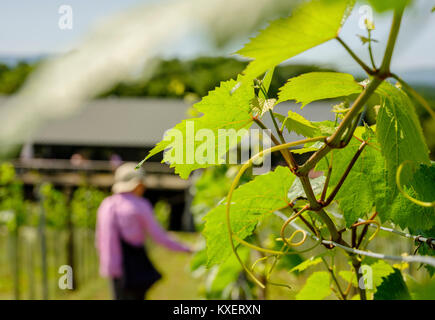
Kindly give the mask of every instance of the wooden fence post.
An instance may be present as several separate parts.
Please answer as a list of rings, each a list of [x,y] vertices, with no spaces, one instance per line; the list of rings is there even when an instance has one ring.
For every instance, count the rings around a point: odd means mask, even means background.
[[[38,196],[40,207],[39,231],[41,254],[42,279],[42,298],[47,301],[49,297],[48,288],[47,252],[46,237],[46,220],[44,206],[44,196],[41,191],[39,185],[38,190]]]

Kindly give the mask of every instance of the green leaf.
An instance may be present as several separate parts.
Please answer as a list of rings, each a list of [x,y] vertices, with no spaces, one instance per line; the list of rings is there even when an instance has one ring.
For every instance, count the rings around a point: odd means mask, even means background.
[[[312,72],[290,79],[280,90],[278,95],[279,97],[278,103],[289,100],[296,100],[297,103],[302,103],[301,109],[307,104],[313,101],[340,97],[362,92],[363,86],[357,83],[354,79],[352,75],[343,73],[329,72]]]
[[[390,218],[397,224],[403,228],[410,228],[424,230],[428,230],[435,226],[435,207],[423,207],[413,202],[412,202],[400,193],[395,200],[391,209]],[[405,186],[403,188],[408,195],[419,200],[426,202],[431,202],[435,200],[435,165],[432,164],[431,166],[423,165],[418,166],[418,169],[412,177],[410,182]]]
[[[219,266],[215,274],[212,282],[209,289],[212,294],[218,294],[221,296],[218,298],[227,298],[222,296],[224,289],[238,280],[240,274],[243,270],[243,268],[235,256],[231,256],[230,258]],[[242,261],[247,262],[249,257],[249,250],[246,248],[240,248],[239,255]]]
[[[253,122],[250,107],[250,103],[254,96],[254,91],[251,85],[241,83],[241,76],[237,81],[233,80],[222,82],[220,86],[211,92],[198,103],[194,107],[198,112],[203,113],[203,116],[196,118],[184,120],[178,124],[165,135],[165,139],[157,144],[150,152],[144,160],[148,159],[152,156],[164,150],[165,150],[164,157],[162,162],[169,162],[174,169],[183,179],[187,179],[190,173],[195,169],[209,167],[221,162],[223,157],[231,147],[235,146],[243,137],[236,132],[242,129],[249,129]],[[200,152],[199,145],[203,147],[208,137],[197,137],[196,135],[200,129],[207,129],[211,130],[212,136],[208,139],[212,142],[204,152]],[[220,129],[227,129],[228,137],[219,132]],[[224,144],[225,147],[220,147],[220,142],[225,142],[226,138],[230,141]],[[199,152],[198,157],[194,152]],[[230,132],[231,128],[235,131]]]
[[[380,153],[376,148],[376,141],[370,140],[370,145],[367,145],[360,155],[335,198],[338,202],[342,210],[346,223],[346,227],[354,223],[360,218],[364,217],[371,212],[374,205],[375,190],[374,185],[383,177],[378,175],[379,166],[383,167],[384,161]],[[328,194],[332,191],[339,182],[350,162],[356,153],[362,143],[353,137],[346,148],[334,150],[332,154],[321,160],[315,169],[327,172],[328,166],[332,156],[332,170],[328,190]]]
[[[376,91],[381,96],[382,102],[381,107],[377,116],[377,139],[381,147],[382,154],[385,157],[390,181],[394,182],[397,169],[405,160],[428,164],[430,163],[428,148],[425,141],[420,124],[413,105],[410,99],[402,90],[395,87],[389,83],[384,82]],[[412,176],[409,173],[408,177]]]
[[[287,196],[288,191],[293,182],[295,177],[288,168],[279,166],[272,172],[258,176],[253,180],[237,188],[233,194],[232,203],[230,210],[230,217],[231,227],[234,234],[243,239],[252,234],[257,224],[266,216],[271,214],[275,211],[289,206],[289,202]],[[226,221],[226,203],[221,203],[204,217],[205,223],[204,233],[207,243],[208,266],[224,262],[231,254],[231,246]]]
[[[288,194],[288,198],[292,200],[292,201],[299,197],[306,197],[306,195],[300,179],[296,179],[292,185]],[[310,180],[311,185],[314,193],[316,195],[320,194],[322,192],[325,181],[325,176],[321,176]]]
[[[275,113],[275,115],[280,122],[287,128],[289,132],[293,131],[297,134],[307,137],[314,137],[320,135],[320,130],[314,125],[309,121],[299,114],[289,110],[287,117]]]
[[[201,266],[206,265],[207,257],[206,250],[205,248],[201,250],[196,252],[193,256],[190,263],[190,271],[192,272],[200,268]]]
[[[423,255],[435,256],[435,250],[430,247],[429,244],[425,243],[421,243],[420,245],[416,244],[418,247],[418,251],[417,249],[418,254]],[[435,238],[435,226],[428,230],[414,229],[410,229],[410,233],[415,234],[422,235],[423,237],[430,238]],[[427,270],[431,278],[435,273],[435,267],[428,265],[424,264],[425,269]]]
[[[254,97],[251,101],[251,109],[253,112],[254,116],[258,115],[259,117],[263,117],[264,114],[270,110],[274,110],[273,109],[276,104],[276,99],[266,99],[259,97]]]
[[[266,93],[268,93],[273,76],[275,68],[271,68],[273,69],[268,70],[263,79],[261,83],[263,88],[264,89]],[[265,95],[263,91],[261,90],[260,89],[258,96],[264,99],[268,99],[268,95]]]
[[[304,286],[301,290],[296,296],[296,300],[321,300],[325,298],[331,294],[330,283],[330,277],[329,273],[325,271],[319,272],[313,272],[307,280]]]
[[[381,260],[376,260],[376,262],[369,264],[363,264],[361,270],[364,281],[364,285],[367,292],[372,294],[377,292],[378,289],[386,278],[391,274],[394,273],[393,267],[387,263]],[[356,279],[357,279],[354,272],[346,270],[339,271],[340,276],[348,282],[352,281],[353,286],[356,287],[359,285]]]
[[[410,294],[405,282],[399,269],[393,268],[394,272],[389,274],[383,281],[380,286],[377,287],[377,291],[374,295],[374,300],[410,300],[411,298]]]
[[[269,69],[290,58],[336,37],[350,10],[354,1],[338,0],[316,0],[303,4],[294,11],[291,16],[274,21],[241,49],[237,53],[248,58],[256,59],[250,63],[244,72],[248,80],[257,77]]]
[[[418,300],[435,300],[435,279],[431,279],[433,280],[425,281],[422,283],[413,283],[411,289],[411,295],[413,299]]]
[[[350,282],[352,282],[352,285],[355,287],[359,286],[358,285],[357,279],[354,272],[353,272],[349,270],[342,270],[338,272],[339,276],[349,283]]]
[[[309,259],[308,259],[291,269],[289,272],[301,272],[307,269],[312,266],[314,266],[322,262],[322,258],[320,257],[314,257],[314,256]]]
[[[372,284],[371,282],[372,288],[368,287],[368,291],[375,293],[376,293],[378,289],[386,278],[391,274],[394,273],[394,268],[390,265],[387,263],[381,260],[380,260],[376,262],[370,265],[370,266],[372,270]]]
[[[433,224],[432,220],[428,219],[414,210],[417,209],[420,213],[421,209],[416,207],[411,202],[400,195],[396,183],[396,173],[399,166],[406,161],[410,161],[415,163],[430,164],[428,147],[426,145],[420,124],[411,101],[407,95],[401,90],[388,83],[384,83],[378,88],[377,93],[381,96],[382,102],[377,118],[376,133],[383,157],[385,158],[385,168],[376,167],[377,173],[383,179],[379,179],[373,185],[375,192],[376,208],[383,220],[389,218],[394,222],[398,223],[403,227],[411,226],[416,227],[424,227],[425,222],[430,222],[425,228],[430,228]],[[414,185],[414,190],[408,189],[408,191],[418,197],[418,192],[412,170],[403,170],[401,177],[401,183],[405,185],[409,184]],[[421,220],[422,216],[425,220]]]

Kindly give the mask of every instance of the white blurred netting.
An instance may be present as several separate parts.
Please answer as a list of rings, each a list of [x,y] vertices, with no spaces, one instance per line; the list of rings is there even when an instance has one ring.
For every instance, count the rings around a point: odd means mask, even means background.
[[[0,106],[0,153],[6,152],[11,147],[29,139],[36,128],[43,125],[47,120],[67,116],[80,110],[86,101],[111,87],[120,81],[128,79],[132,71],[151,65],[151,60],[158,55],[173,42],[198,29],[211,31],[222,38],[229,38],[233,36],[251,32],[261,22],[278,14],[288,15],[292,6],[297,1],[273,0],[256,0],[254,6],[250,0],[185,0],[168,2],[157,5],[147,5],[134,8],[110,18],[98,25],[82,42],[75,51],[45,62],[34,72],[19,93]]]

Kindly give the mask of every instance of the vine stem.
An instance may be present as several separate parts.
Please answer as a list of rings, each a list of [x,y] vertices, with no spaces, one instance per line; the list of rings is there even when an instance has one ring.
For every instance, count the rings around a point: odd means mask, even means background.
[[[361,267],[361,261],[359,260],[354,256],[351,257],[352,261],[352,264],[354,268],[356,274],[357,280],[358,289],[361,301],[362,300],[367,300],[367,297],[365,287],[361,286],[361,280],[365,280],[363,278],[363,276],[359,271]]]
[[[333,268],[329,266],[325,258],[323,257],[321,258],[326,267],[328,271],[331,275],[331,277],[335,283],[339,292],[340,296],[343,299],[341,300],[346,300],[346,296],[343,292],[337,278],[336,277]]]
[[[359,248],[364,238],[367,233],[368,229],[368,227],[370,224],[371,223],[366,223],[368,224],[365,224],[363,229],[359,237],[355,247],[358,248]],[[378,212],[375,212],[370,216],[369,220],[374,220],[378,214]],[[379,231],[381,227],[380,225],[377,225],[377,230]],[[366,222],[367,220],[362,221],[358,220],[358,222]],[[356,232],[356,227],[355,230]]]
[[[369,38],[368,48],[369,54],[373,69],[376,70],[376,62],[375,64],[372,48],[372,36],[371,38],[372,32],[371,34],[372,30],[370,29],[368,29],[368,40]]]
[[[350,253],[355,255],[359,255],[371,257],[376,259],[397,261],[401,262],[418,263],[423,263],[435,267],[435,258],[430,256],[412,255],[408,255],[398,256],[388,255],[351,248],[330,240],[321,240],[322,244],[331,245],[340,248]],[[306,231],[308,236],[315,240],[320,240],[317,236],[299,226],[296,222],[292,221],[290,224],[293,228],[297,229],[301,229]],[[274,212],[277,216],[284,220],[286,220],[288,217],[280,212]]]
[[[275,117],[272,111],[273,110],[269,110],[269,113],[273,122],[275,129],[276,130],[282,144],[286,143],[286,142],[282,133],[278,125]],[[288,149],[284,150],[285,153],[288,158],[291,165],[291,168],[297,168],[297,163],[292,154]]]
[[[338,36],[337,35],[336,39],[344,48],[352,57],[364,70],[368,75],[372,75],[376,72],[373,70],[359,58],[345,42]]]
[[[257,285],[264,289],[264,284],[260,282],[249,268],[247,268],[243,262],[238,254],[233,241],[233,237],[234,235],[232,231],[230,217],[230,209],[232,196],[234,191],[237,186],[240,179],[243,174],[253,163],[257,159],[265,155],[276,151],[280,151],[292,147],[304,144],[306,143],[319,141],[325,139],[325,137],[320,137],[301,140],[280,145],[269,148],[262,151],[258,153],[249,159],[241,168],[234,179],[231,186],[227,196],[226,211],[226,217],[227,227],[229,234],[229,238],[232,250],[236,256],[237,259],[244,269],[246,273],[250,276]]]
[[[286,149],[282,150],[280,150],[280,152],[289,167],[290,168],[294,168],[296,165],[296,163],[290,152]],[[262,129],[264,130],[268,130],[268,128],[264,125],[262,121],[257,118],[254,118],[254,122]],[[278,146],[279,145],[281,145],[277,138],[274,136],[272,132],[270,132],[270,137],[273,143]]]
[[[360,146],[357,151],[355,155],[354,155],[344,173],[337,184],[332,192],[329,196],[325,203],[325,206],[329,205],[335,197],[340,189],[351,170],[361,154],[367,144],[365,140]]]
[[[393,20],[384,56],[380,69],[380,73],[388,76],[390,73],[390,66],[392,57],[400,27],[405,6],[399,6],[394,12]]]

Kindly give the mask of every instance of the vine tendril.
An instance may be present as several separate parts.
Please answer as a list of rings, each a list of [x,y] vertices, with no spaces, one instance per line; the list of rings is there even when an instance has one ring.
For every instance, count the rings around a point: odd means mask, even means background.
[[[396,172],[396,183],[399,190],[402,195],[409,200],[414,203],[421,206],[426,207],[435,207],[435,201],[431,202],[427,202],[416,199],[412,197],[407,193],[405,191],[402,187],[400,180],[401,175],[403,168],[405,164],[410,163],[412,164],[413,162],[409,160],[406,160],[399,166]]]

